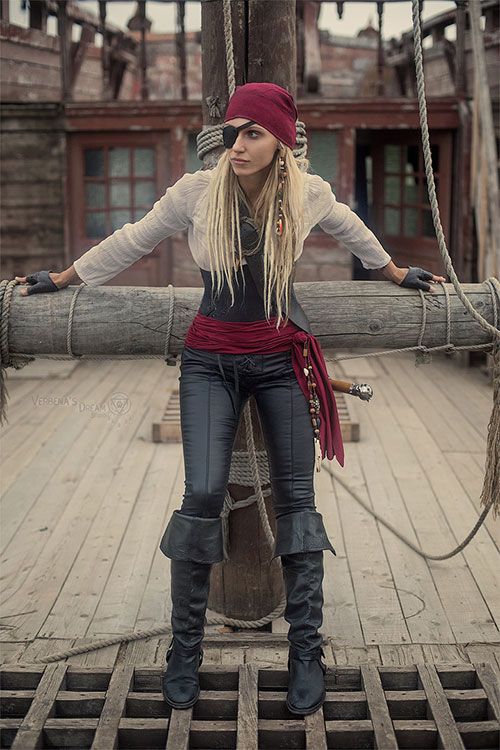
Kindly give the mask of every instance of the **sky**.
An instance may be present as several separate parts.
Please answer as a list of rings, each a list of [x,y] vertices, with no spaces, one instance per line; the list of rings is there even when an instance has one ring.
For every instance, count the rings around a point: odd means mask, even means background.
[[[320,11],[319,25],[320,29],[327,29],[330,33],[345,36],[355,36],[359,30],[367,26],[370,20],[373,27],[377,27],[377,9],[376,2],[351,2],[345,1],[342,21],[337,18],[337,4],[333,2],[324,2]],[[412,25],[412,4],[410,0],[401,0],[401,2],[386,3],[384,7],[383,28],[383,38],[388,39],[410,29]],[[172,3],[164,3],[151,0],[147,5],[147,15],[153,23],[152,31],[159,33],[176,31],[176,5]],[[109,21],[124,29],[126,22],[135,10],[136,2],[109,2],[107,6],[107,16]],[[186,2],[185,31],[195,31],[201,28],[201,2]],[[455,0],[424,0],[422,18],[424,20],[443,11],[456,8]],[[21,11],[22,0],[10,0],[11,22],[26,26],[27,11]],[[98,15],[98,4],[96,0],[78,0],[78,5]],[[55,20],[53,17],[48,33],[55,33]],[[451,28],[445,33],[449,39],[455,38]],[[278,2],[281,0],[266,0],[270,2]]]

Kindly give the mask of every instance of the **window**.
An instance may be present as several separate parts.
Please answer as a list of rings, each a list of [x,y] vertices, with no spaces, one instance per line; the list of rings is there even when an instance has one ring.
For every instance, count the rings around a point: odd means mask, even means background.
[[[390,235],[400,235],[408,237],[426,236],[434,238],[435,234],[431,211],[423,160],[423,154],[419,146],[406,144],[386,144],[384,148],[383,203],[384,233]],[[435,145],[431,148],[436,194],[439,188],[439,146]]]
[[[188,136],[187,146],[186,161],[186,172],[193,173],[197,171],[202,168],[202,161],[198,158],[197,153],[197,140],[196,142],[197,134],[195,133],[189,133]]]
[[[337,166],[338,162],[337,153],[337,133],[329,130],[317,130],[308,132],[308,146],[307,157],[314,172],[329,182],[335,182],[337,178]]]
[[[312,172],[317,174],[330,183],[335,182],[337,178],[337,133],[329,130],[314,130],[307,133],[308,142],[307,157],[310,162],[310,167]],[[312,228],[311,233],[316,233],[322,231],[319,225],[316,225]]]
[[[365,158],[366,191],[366,222],[368,226],[372,226],[374,210],[373,203],[373,157],[370,155],[366,155]]]
[[[137,221],[149,211],[156,199],[156,157],[154,148],[146,147],[110,147],[101,148],[86,148],[83,153],[85,198],[84,207],[85,233],[88,238],[99,238],[107,236],[127,223]]]

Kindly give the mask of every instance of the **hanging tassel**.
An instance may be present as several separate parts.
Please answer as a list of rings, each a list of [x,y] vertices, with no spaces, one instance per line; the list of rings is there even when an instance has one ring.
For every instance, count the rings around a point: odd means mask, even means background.
[[[320,442],[318,438],[314,438],[315,454],[315,468],[316,472],[320,472],[322,465],[322,455]]]
[[[492,357],[493,361],[493,407],[488,427],[485,474],[483,486],[481,493],[481,504],[485,507],[491,506],[494,520],[500,512],[500,342],[497,338],[493,345]]]

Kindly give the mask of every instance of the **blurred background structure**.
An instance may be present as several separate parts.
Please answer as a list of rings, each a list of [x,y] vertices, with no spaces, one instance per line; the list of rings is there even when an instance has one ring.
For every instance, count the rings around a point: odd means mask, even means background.
[[[200,11],[203,3],[187,3],[182,0],[140,0],[136,2],[54,2],[50,0],[1,0],[0,9],[2,136],[1,172],[4,185],[1,210],[3,279],[39,268],[62,269],[117,228],[141,218],[168,187],[184,173],[202,168],[196,152],[196,135],[202,128],[202,30],[186,30],[186,12]],[[296,0],[297,94],[300,117],[307,126],[309,156],[313,170],[330,182],[338,200],[349,204],[375,233],[398,265],[417,264],[443,274],[426,186],[416,94],[410,2],[386,2]],[[480,204],[481,186],[486,180],[477,111],[475,71],[466,1],[423,3],[424,59],[430,133],[438,199],[445,237],[460,281],[480,281],[499,270],[490,252]],[[150,254],[107,283],[117,285],[201,286],[200,274],[189,252],[185,233],[166,239]],[[296,280],[376,279],[379,272],[364,270],[357,258],[316,227],[307,239]],[[497,147],[500,139],[498,68],[499,42],[499,5],[497,0],[481,0],[483,36]],[[353,7],[361,28],[353,36],[341,35],[336,30]],[[407,7],[406,30],[387,38],[399,18]],[[254,12],[262,0],[249,0],[244,7]],[[320,18],[327,19],[329,29],[321,28]]]

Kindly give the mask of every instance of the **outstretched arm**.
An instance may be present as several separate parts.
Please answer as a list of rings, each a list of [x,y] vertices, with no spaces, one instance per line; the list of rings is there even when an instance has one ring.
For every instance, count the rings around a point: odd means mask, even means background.
[[[134,223],[128,223],[84,253],[67,269],[59,273],[52,271],[41,271],[16,277],[17,281],[31,285],[20,290],[23,297],[33,293],[53,292],[72,283],[83,283],[90,286],[97,286],[103,284],[131,265],[143,256],[153,251],[160,241],[174,233],[188,228],[201,189],[206,183],[206,176],[199,170],[194,173],[186,173],[172,186],[168,188],[165,193],[142,219]]]
[[[73,263],[74,269],[84,283],[94,286],[104,283],[145,255],[149,253],[165,238],[179,231],[187,229],[192,216],[193,207],[206,180],[201,171],[193,173],[186,173],[173,185],[168,188],[165,193],[142,219],[134,223],[128,223],[85,253]]]
[[[431,285],[431,282],[446,282],[445,277],[435,274],[419,267],[397,267],[391,260],[387,265],[383,267],[382,272],[388,279],[399,285],[410,288],[414,288],[432,292],[436,291],[435,287]]]
[[[310,180],[310,190],[318,213],[316,221],[323,230],[333,236],[343,244],[355,255],[359,258],[364,268],[381,270],[385,277],[396,284],[431,291],[430,281],[445,281],[444,277],[435,275],[430,272],[418,267],[398,267],[383,247],[375,235],[355,212],[346,204],[338,202],[328,182],[317,175],[311,175]]]
[[[71,284],[82,283],[82,280],[75,271],[73,264],[69,268],[61,272],[38,272],[24,276],[16,276],[15,279],[23,284],[28,284],[28,286],[22,287],[19,292],[21,296],[28,296],[29,294],[54,291],[64,288]]]

